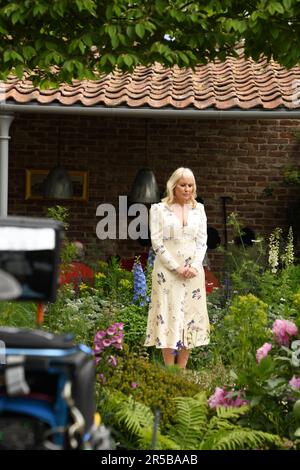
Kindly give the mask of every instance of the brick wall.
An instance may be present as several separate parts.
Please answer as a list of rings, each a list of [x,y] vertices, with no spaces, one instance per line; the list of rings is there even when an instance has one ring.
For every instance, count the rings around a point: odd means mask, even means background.
[[[104,242],[97,239],[95,232],[96,224],[100,219],[96,217],[96,207],[103,202],[117,203],[119,195],[128,194],[135,175],[140,167],[150,166],[154,171],[162,192],[167,179],[173,170],[180,166],[190,167],[194,171],[198,186],[198,194],[204,199],[209,225],[216,228],[224,241],[224,230],[222,197],[227,196],[232,199],[227,204],[227,213],[237,211],[245,225],[266,236],[275,226],[287,226],[287,209],[300,195],[300,189],[285,186],[282,181],[283,167],[297,165],[300,148],[294,131],[300,127],[296,120],[186,120],[154,119],[148,120],[131,118],[42,115],[19,114],[15,118],[11,128],[9,198],[9,214],[17,214],[41,216],[45,214],[46,208],[57,203],[64,205],[70,210],[70,238],[85,241],[99,255],[118,252],[121,256],[131,256],[143,250],[135,241]],[[51,168],[57,164],[58,159],[69,170],[89,170],[89,198],[87,202],[67,201],[25,200],[25,168]],[[210,256],[214,270],[220,269],[221,257],[212,250]],[[273,188],[273,193],[270,197],[264,193],[265,188]],[[146,146],[146,128],[148,142]]]

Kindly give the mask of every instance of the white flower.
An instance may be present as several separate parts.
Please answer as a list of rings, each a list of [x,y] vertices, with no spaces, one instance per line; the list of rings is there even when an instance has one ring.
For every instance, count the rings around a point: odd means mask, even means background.
[[[268,261],[271,268],[271,272],[275,274],[277,270],[279,263],[279,248],[282,230],[283,229],[277,228],[271,233],[269,241],[269,257]]]

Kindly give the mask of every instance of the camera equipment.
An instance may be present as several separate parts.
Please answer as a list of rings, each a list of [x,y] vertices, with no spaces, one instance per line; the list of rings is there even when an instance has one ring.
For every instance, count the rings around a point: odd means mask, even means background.
[[[74,344],[70,335],[57,335],[45,331],[14,328],[0,328],[0,450],[9,449],[62,449],[108,449],[112,448],[109,432],[99,421],[98,416],[95,412],[94,391],[95,369],[91,350],[87,346]],[[0,220],[0,300],[33,300],[37,302],[55,301],[58,283],[59,253],[62,234],[62,223],[49,219],[39,219],[7,217]]]

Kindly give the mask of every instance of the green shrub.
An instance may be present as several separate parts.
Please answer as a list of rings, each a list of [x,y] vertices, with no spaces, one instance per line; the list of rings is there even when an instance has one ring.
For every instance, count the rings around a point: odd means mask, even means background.
[[[236,369],[244,369],[253,364],[256,350],[266,341],[270,334],[267,328],[268,319],[267,318],[267,305],[252,294],[235,297],[229,310],[229,313],[225,316],[224,321],[212,334],[215,338],[216,347],[214,353],[218,357],[222,357],[224,363]]]
[[[146,350],[143,345],[145,340],[145,336],[147,323],[147,307],[142,307],[132,304],[125,307],[116,310],[115,315],[115,321],[124,323],[124,341],[132,352],[142,353]]]
[[[109,326],[114,320],[114,311],[115,307],[113,303],[105,299],[101,299],[98,295],[92,294],[83,295],[78,298],[69,286],[64,286],[58,293],[57,301],[53,304],[48,304],[46,311],[45,318],[44,328],[55,333],[71,333],[74,337],[74,342],[83,343],[91,346],[96,332]]]
[[[166,434],[159,426],[154,440],[153,435],[154,416],[148,406],[138,402],[132,395],[128,397],[119,391],[116,391],[107,396],[106,409],[111,419],[110,423],[118,434],[119,446],[125,449],[131,449],[186,450],[224,450],[259,449],[282,448],[283,443],[279,436],[239,425],[240,418],[244,415],[248,408],[244,406],[240,408],[218,408],[215,413],[209,410],[205,393],[199,393],[192,397],[182,397],[170,398],[172,405],[173,413],[172,426]]]
[[[124,305],[132,302],[133,292],[133,276],[132,272],[127,271],[121,268],[117,258],[113,257],[108,263],[102,260],[98,261],[95,271],[95,289],[101,297],[105,297]]]
[[[161,429],[169,429],[173,413],[172,397],[183,396],[192,396],[201,390],[200,385],[187,380],[183,372],[176,367],[172,368],[166,368],[157,364],[155,365],[150,362],[146,356],[143,357],[129,351],[125,345],[123,357],[118,359],[119,361],[118,365],[115,369],[111,368],[111,375],[106,377],[106,383],[102,386],[109,391],[118,390],[127,395],[133,395],[137,401],[150,407],[153,411],[160,410],[161,414]]]

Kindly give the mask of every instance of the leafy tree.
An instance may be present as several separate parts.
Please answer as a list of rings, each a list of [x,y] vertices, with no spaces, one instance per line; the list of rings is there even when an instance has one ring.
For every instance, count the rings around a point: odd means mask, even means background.
[[[224,61],[227,55],[235,56],[238,42],[243,41],[246,57],[250,56],[257,60],[262,52],[268,58],[272,57],[283,66],[290,67],[298,63],[300,56],[300,0],[210,0],[191,1],[187,0],[51,0],[0,0],[0,79],[6,79],[9,73],[15,73],[20,79],[27,70],[35,83],[45,87],[74,79],[96,79],[100,73],[108,73],[117,68],[130,71],[138,64],[147,65],[159,62],[166,66],[192,67],[218,58]]]

